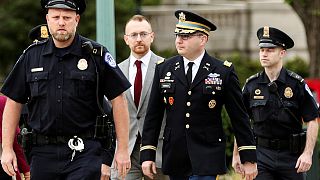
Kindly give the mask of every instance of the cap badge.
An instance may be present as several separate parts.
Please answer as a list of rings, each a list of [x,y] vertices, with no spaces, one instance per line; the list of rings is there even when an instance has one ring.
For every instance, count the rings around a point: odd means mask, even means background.
[[[293,96],[293,92],[291,88],[290,87],[286,87],[284,92],[284,96],[287,98],[291,98]]]
[[[208,106],[211,110],[212,109],[216,106],[216,101],[213,99],[209,101]]]
[[[264,31],[263,36],[264,37],[269,38],[270,37],[269,32],[269,27],[267,26],[265,26],[264,29],[263,33]]]
[[[80,59],[78,62],[77,66],[79,70],[86,70],[88,68],[88,64],[86,60],[87,59]]]
[[[182,12],[180,13],[179,14],[179,21],[181,22],[185,22],[186,18],[184,13]]]
[[[40,30],[41,34],[41,38],[48,38],[49,37],[48,30],[46,26],[41,26]]]

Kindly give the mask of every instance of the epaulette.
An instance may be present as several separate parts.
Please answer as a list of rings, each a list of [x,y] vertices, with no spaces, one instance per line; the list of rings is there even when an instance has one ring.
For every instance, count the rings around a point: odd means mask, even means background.
[[[164,62],[165,60],[163,57],[161,60],[157,61],[157,64],[160,64]]]
[[[103,46],[96,46],[98,47],[93,47],[92,52],[93,54],[99,56],[103,56],[103,48],[104,50]]]
[[[33,47],[37,46],[38,45],[45,44],[43,43],[47,42],[47,38],[46,40],[40,41],[36,41],[34,42],[26,48],[23,52],[23,54]]]
[[[257,73],[253,75],[246,79],[246,83],[247,83],[252,80],[258,78],[260,75],[260,73]]]
[[[227,61],[224,61],[223,65],[228,66],[226,67],[231,67],[232,63],[233,62],[230,62],[226,60]]]
[[[301,76],[292,71],[288,70],[287,71],[289,76],[294,77],[292,78],[299,80],[297,81],[303,82],[304,80]]]

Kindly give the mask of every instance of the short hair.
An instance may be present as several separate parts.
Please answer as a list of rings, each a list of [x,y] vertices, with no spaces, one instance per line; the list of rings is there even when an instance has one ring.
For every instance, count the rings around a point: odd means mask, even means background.
[[[127,25],[130,21],[137,21],[141,22],[144,21],[148,22],[149,26],[150,24],[150,26],[152,30],[151,24],[149,20],[149,18],[148,20],[145,16],[141,15],[134,15],[126,22],[125,29]]]

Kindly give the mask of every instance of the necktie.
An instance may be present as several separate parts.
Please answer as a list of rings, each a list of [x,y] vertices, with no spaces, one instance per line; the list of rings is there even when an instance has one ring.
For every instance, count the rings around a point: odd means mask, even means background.
[[[188,64],[188,68],[186,76],[187,78],[188,86],[190,86],[192,82],[192,67],[194,63],[195,62],[189,62]]]
[[[134,101],[137,108],[139,106],[139,102],[141,94],[142,84],[142,76],[141,65],[142,61],[137,60],[136,59],[135,64],[137,68],[137,72],[135,77],[134,86]]]

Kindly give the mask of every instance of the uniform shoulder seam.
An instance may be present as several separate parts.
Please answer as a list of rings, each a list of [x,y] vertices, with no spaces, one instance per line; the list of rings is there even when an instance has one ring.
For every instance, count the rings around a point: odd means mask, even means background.
[[[246,79],[246,83],[247,83],[259,77],[260,75],[260,73],[255,73],[257,74],[252,75],[248,78]]]
[[[287,70],[289,76],[292,77],[300,82],[303,82],[304,80],[301,76],[294,72],[289,70]]]
[[[38,46],[43,44],[48,41],[46,40],[48,39],[41,41],[37,41],[29,45],[23,52],[23,55],[25,53],[32,48],[36,46]]]

